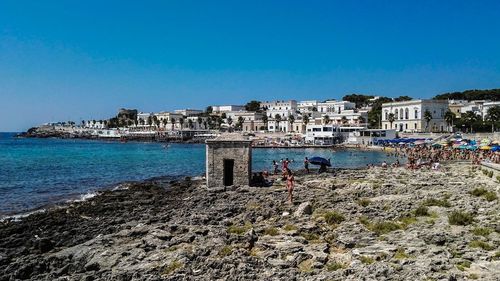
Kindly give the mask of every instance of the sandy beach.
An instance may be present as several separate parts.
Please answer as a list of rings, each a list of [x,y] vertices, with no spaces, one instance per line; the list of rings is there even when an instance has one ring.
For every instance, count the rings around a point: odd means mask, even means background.
[[[439,171],[373,168],[368,170],[338,170],[323,174],[297,175],[294,205],[286,204],[286,187],[279,181],[271,188],[238,187],[230,190],[207,190],[202,179],[169,183],[153,181],[131,184],[126,189],[104,192],[86,201],[32,215],[18,222],[0,222],[0,280],[284,280],[497,280],[500,275],[500,211],[498,197],[500,184],[475,167],[467,163],[448,163]]]

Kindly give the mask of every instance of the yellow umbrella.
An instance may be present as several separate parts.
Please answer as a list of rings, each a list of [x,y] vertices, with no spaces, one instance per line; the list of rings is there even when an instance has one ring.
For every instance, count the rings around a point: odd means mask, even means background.
[[[489,150],[492,148],[489,146],[483,146],[479,148],[482,150]]]

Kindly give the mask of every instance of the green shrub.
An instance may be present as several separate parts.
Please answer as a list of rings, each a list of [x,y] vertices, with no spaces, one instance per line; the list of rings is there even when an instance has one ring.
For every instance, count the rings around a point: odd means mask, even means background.
[[[335,262],[331,262],[327,264],[326,265],[326,269],[329,271],[337,271],[337,270],[345,268],[345,265],[341,263]]]
[[[264,235],[266,235],[275,236],[279,234],[279,232],[277,228],[273,227],[269,227],[264,230]]]
[[[407,259],[411,257],[409,255],[405,253],[404,249],[400,248],[398,248],[394,256],[395,259]]]
[[[404,228],[408,227],[409,225],[417,222],[417,219],[415,217],[411,216],[403,216],[405,217],[401,217],[398,219],[402,224]]]
[[[163,275],[169,275],[174,272],[178,269],[183,267],[184,266],[181,262],[177,261],[174,261],[168,265],[163,271]]]
[[[500,182],[500,175],[497,175],[496,178],[497,181]]]
[[[424,206],[432,206],[447,207],[445,208],[451,207],[451,204],[445,199],[440,200],[438,199],[430,198],[426,200],[425,199],[424,204],[423,202]]]
[[[461,262],[460,262],[456,265],[457,269],[459,269],[461,271],[465,271],[466,268],[470,268],[471,264],[471,262],[466,260]]]
[[[370,221],[368,217],[364,216],[360,216],[362,217],[359,217],[358,221],[362,224],[367,227],[370,225]]]
[[[493,201],[498,199],[496,192],[492,191],[488,191],[490,192],[487,192],[484,196],[485,199],[489,202]]]
[[[469,276],[469,280],[470,279],[474,280],[479,279],[479,276],[476,274],[473,273],[469,274],[468,278]]]
[[[494,174],[494,172],[493,171],[489,171],[488,176],[488,177],[492,178]]]
[[[482,196],[487,193],[487,190],[486,189],[481,187],[482,188],[477,188],[473,189],[470,193],[471,194],[478,197],[481,196]]]
[[[301,236],[304,238],[308,241],[314,241],[319,239],[320,238],[318,234],[313,233],[309,232],[301,232],[300,235]]]
[[[487,237],[492,231],[490,228],[481,227],[477,227],[472,230],[472,233],[476,235],[481,236]]]
[[[418,207],[414,212],[416,216],[429,216],[428,208],[425,206],[422,205]]]
[[[227,232],[231,234],[243,235],[245,233],[252,228],[252,225],[249,223],[244,224],[246,225],[241,226],[233,225],[228,227]]]
[[[373,264],[375,261],[372,257],[366,256],[360,256],[360,261],[364,264]]]
[[[288,225],[285,225],[283,229],[286,231],[292,231],[297,230],[297,227],[296,226],[291,224],[286,224]]]
[[[500,260],[500,251],[497,251],[493,257],[493,260]]]
[[[482,188],[476,188],[470,192],[473,195],[478,197],[481,196],[485,198],[486,200],[490,202],[496,200],[497,198],[497,196],[495,192],[493,191],[489,191],[484,188],[480,187]]]
[[[401,226],[398,224],[394,222],[390,221],[381,221],[383,222],[379,222],[372,224],[369,228],[370,230],[374,232],[378,235],[386,234],[393,231],[401,229]]]
[[[477,240],[474,240],[470,242],[469,245],[471,248],[482,248],[484,250],[489,251],[495,249],[495,247],[485,242]]]
[[[368,198],[365,198],[357,200],[357,202],[360,206],[365,207],[367,207],[371,202]]]
[[[232,247],[227,245],[228,246],[224,246],[218,253],[219,256],[223,257],[231,255],[232,251]]]
[[[339,224],[345,220],[344,216],[341,214],[334,211],[332,211],[324,214],[325,221],[329,224]]]
[[[453,211],[449,216],[448,214],[448,220],[451,225],[468,225],[472,223],[473,221],[473,217],[471,214],[464,212],[457,211]]]

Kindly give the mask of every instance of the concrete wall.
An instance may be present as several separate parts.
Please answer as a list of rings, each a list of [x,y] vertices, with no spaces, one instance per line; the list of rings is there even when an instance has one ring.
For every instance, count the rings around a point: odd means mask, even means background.
[[[252,160],[251,141],[226,141],[208,140],[206,148],[206,171],[207,187],[220,187],[224,186],[223,178],[224,176],[224,159],[234,159],[234,186],[242,186],[249,185],[251,174],[251,164]]]

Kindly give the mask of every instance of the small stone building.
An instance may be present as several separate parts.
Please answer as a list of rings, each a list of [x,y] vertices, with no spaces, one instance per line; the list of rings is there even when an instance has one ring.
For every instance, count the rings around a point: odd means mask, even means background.
[[[249,185],[251,176],[251,170],[252,154],[251,141],[239,134],[225,134],[215,139],[209,140],[206,141],[206,174],[207,188],[240,185],[238,186]]]

